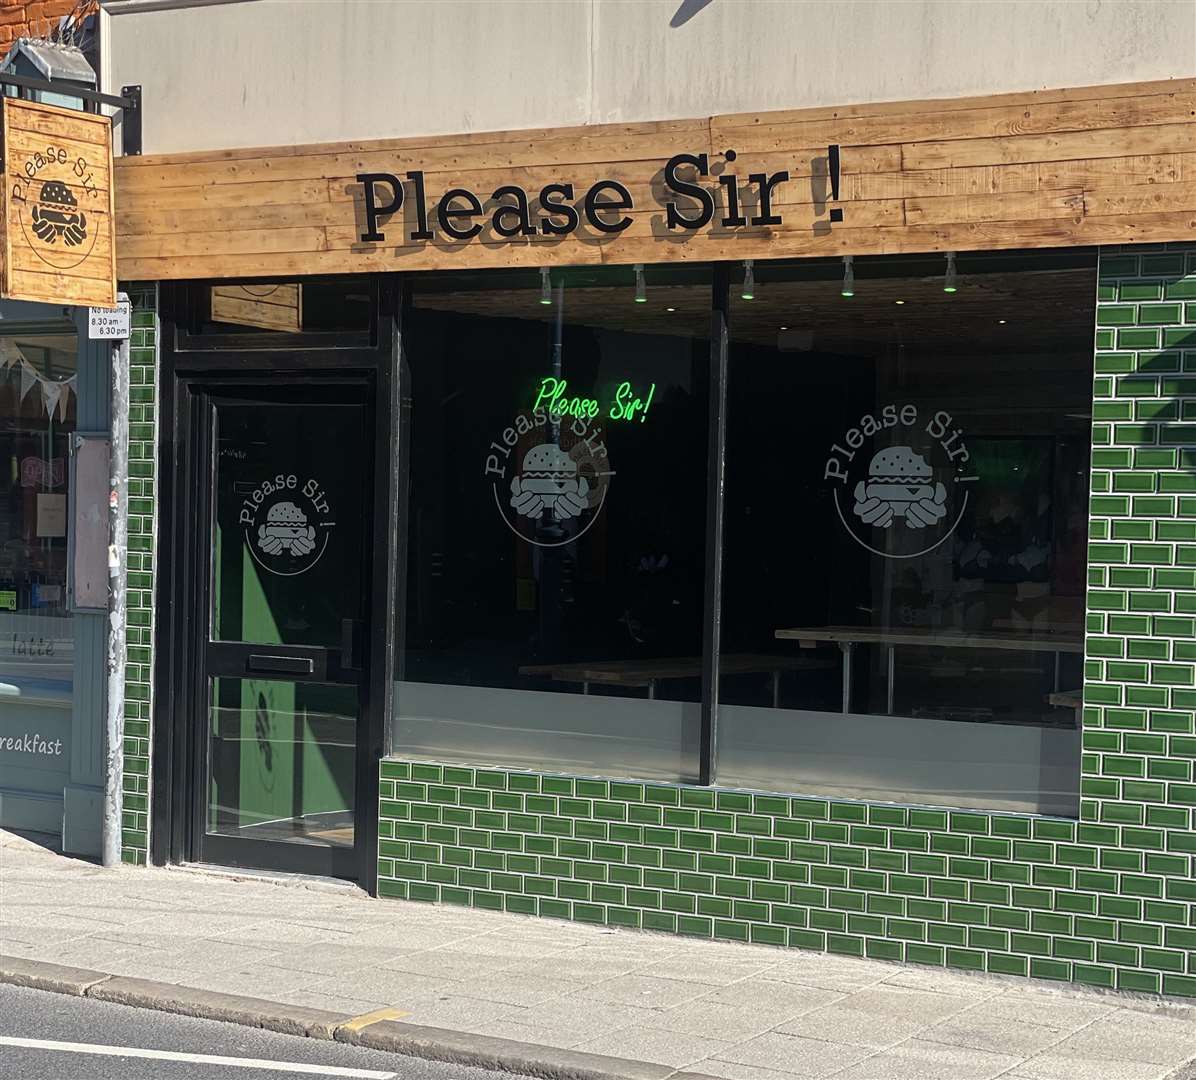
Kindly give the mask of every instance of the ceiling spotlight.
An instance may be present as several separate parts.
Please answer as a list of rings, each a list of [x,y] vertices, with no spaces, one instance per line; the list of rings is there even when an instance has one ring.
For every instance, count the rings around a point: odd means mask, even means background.
[[[636,303],[646,303],[647,299],[643,264],[635,264],[634,268],[635,272],[636,290],[634,299]]]
[[[906,302],[902,299],[898,299],[893,302],[897,305],[904,305],[905,303]]]
[[[544,267],[540,269],[541,283],[541,293],[539,303],[543,305],[552,305],[551,286],[549,268]]]
[[[954,294],[957,290],[956,252],[949,252],[946,254],[947,266],[944,281],[943,290],[945,293]]]
[[[849,298],[854,296],[854,288],[855,284],[853,258],[852,254],[843,256],[844,272],[841,294],[844,297]]]
[[[669,306],[671,307],[666,307],[666,312],[672,313],[678,310],[674,307]]]
[[[782,331],[786,331],[790,328],[787,326],[782,326],[778,328]]]
[[[1003,325],[1007,323],[1006,319],[1003,318],[998,320],[998,323]]]
[[[754,275],[754,260],[745,260],[743,264],[745,272],[743,284],[741,292],[741,298],[746,301],[750,301],[754,299],[755,284]]]

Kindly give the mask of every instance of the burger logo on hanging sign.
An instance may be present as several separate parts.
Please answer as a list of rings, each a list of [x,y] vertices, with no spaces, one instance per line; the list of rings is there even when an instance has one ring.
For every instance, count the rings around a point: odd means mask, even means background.
[[[527,543],[540,547],[559,547],[577,540],[591,528],[603,508],[612,476],[602,430],[593,416],[561,414],[539,406],[516,415],[515,419],[487,449],[483,474],[490,480],[493,502],[508,528]]]
[[[263,481],[243,498],[239,511],[239,524],[244,528],[246,545],[257,563],[268,572],[281,576],[295,576],[310,570],[324,554],[336,523],[326,494],[317,480],[309,478],[301,482],[295,474],[279,474]]]
[[[914,404],[887,404],[875,414],[866,414],[831,447],[824,468],[824,480],[832,484],[832,495],[841,524],[855,540],[872,553],[887,558],[912,558],[927,554],[945,542],[959,526],[969,499],[968,485],[979,479],[969,468],[970,455],[961,429],[956,427],[950,413],[940,409],[925,421]]]
[[[95,218],[89,219],[85,209],[86,205],[102,196],[90,166],[82,156],[73,159],[64,147],[51,145],[28,155],[17,178],[12,181],[11,201],[30,249],[43,262],[54,269],[65,270],[78,266],[92,253],[96,240]]]

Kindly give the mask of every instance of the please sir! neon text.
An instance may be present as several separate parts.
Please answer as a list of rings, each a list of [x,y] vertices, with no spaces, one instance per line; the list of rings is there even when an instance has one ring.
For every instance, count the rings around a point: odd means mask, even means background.
[[[598,417],[604,410],[597,399],[569,395],[567,380],[549,376],[542,379],[533,406],[533,410],[545,409],[550,416],[567,416],[585,420]],[[642,394],[634,388],[629,381],[623,381],[618,386],[604,413],[611,420],[629,422],[638,418],[641,423],[646,420],[653,400],[656,384],[652,382]]]

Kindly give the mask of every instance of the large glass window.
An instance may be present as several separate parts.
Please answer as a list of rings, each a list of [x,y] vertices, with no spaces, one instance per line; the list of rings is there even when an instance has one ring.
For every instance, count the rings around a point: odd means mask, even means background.
[[[408,538],[409,556],[400,630],[403,649],[396,699],[397,749],[442,759],[674,779],[696,775],[705,547],[710,285],[705,269],[678,273],[628,268],[521,273],[441,274],[418,278],[403,334],[410,363]]]
[[[70,437],[76,426],[77,346],[75,333],[65,327],[51,332],[33,326],[26,332],[10,328],[0,339],[0,542],[0,736],[17,739],[16,745],[32,749],[5,754],[0,764],[0,784],[31,790],[59,791],[69,767],[69,740],[74,658],[74,638],[68,600],[68,489],[70,469]]]
[[[754,290],[733,285],[730,324],[723,615],[723,649],[776,657],[774,677],[725,676],[720,691],[718,776],[721,783],[835,796],[1075,814],[1077,802],[1094,298],[1094,257],[1067,253],[1026,256],[985,254],[756,265]]]
[[[1075,815],[1077,807],[1096,256],[1069,251],[860,258],[733,265],[729,312],[720,673],[714,772],[719,785],[850,798]],[[407,558],[400,607],[395,750],[413,756],[619,776],[692,779],[698,776],[705,575],[709,528],[711,270],[605,268],[417,276],[404,324]]]

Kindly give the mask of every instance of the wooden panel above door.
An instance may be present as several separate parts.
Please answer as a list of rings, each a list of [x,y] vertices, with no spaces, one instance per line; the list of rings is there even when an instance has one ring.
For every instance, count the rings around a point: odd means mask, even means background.
[[[277,276],[520,265],[625,264],[1178,241],[1196,237],[1196,79],[938,101],[862,105],[686,120],[118,158],[115,182],[118,269],[122,280]],[[708,176],[691,165],[673,167],[676,180],[699,183],[715,200],[714,218],[701,228],[668,227],[668,203],[691,219],[702,205],[667,184],[666,164],[678,154],[705,155]],[[476,194],[484,212],[448,220],[453,227],[483,226],[472,240],[452,239],[437,217],[442,194],[456,187]],[[531,235],[499,236],[491,216],[498,205],[517,206],[519,194],[491,195],[505,185],[526,192]],[[585,214],[585,194],[603,180],[621,185],[630,206]],[[539,202],[544,187],[572,184],[573,197],[548,196],[572,206],[580,224],[562,236],[551,231],[569,224],[568,211],[549,215]],[[369,222],[363,174],[392,176],[373,185],[376,205],[384,208],[402,190],[402,206]],[[827,167],[832,143],[840,148],[839,200],[832,200]],[[788,174],[771,187],[771,222],[761,224],[763,175]],[[599,188],[598,201],[622,201],[620,187]],[[499,225],[523,227],[518,213],[510,212]],[[746,224],[734,223],[732,189]],[[600,228],[625,221],[619,232]]]

